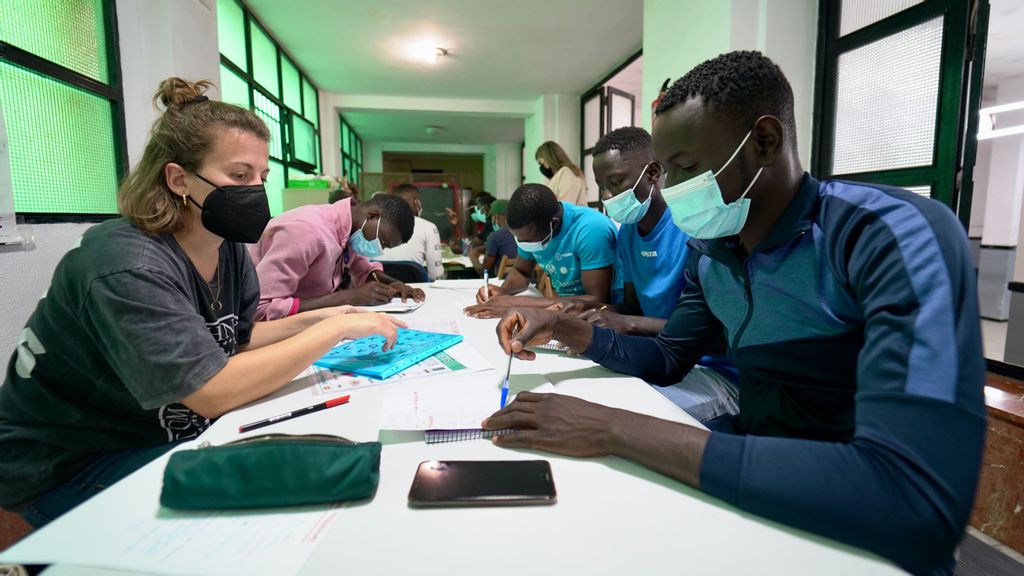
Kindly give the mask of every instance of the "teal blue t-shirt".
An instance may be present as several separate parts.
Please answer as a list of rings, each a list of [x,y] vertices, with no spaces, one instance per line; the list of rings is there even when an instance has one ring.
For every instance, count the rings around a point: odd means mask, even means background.
[[[623,224],[618,233],[618,266],[623,282],[633,284],[644,316],[667,319],[673,311],[686,284],[684,273],[690,249],[687,243],[689,237],[674,224],[670,211],[666,209],[656,226],[646,237],[641,237],[636,224]]]
[[[597,269],[613,265],[616,257],[616,231],[611,219],[591,208],[576,206],[562,201],[563,209],[563,222],[560,230],[551,240],[545,249],[531,254],[520,249],[517,254],[528,261],[535,260],[539,266],[547,272],[551,279],[554,290],[560,296],[576,296],[585,294],[582,282],[582,271]]]

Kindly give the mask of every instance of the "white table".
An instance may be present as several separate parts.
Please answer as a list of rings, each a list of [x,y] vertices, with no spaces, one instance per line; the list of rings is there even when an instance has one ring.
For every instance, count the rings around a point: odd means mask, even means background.
[[[746,514],[668,478],[618,458],[576,459],[535,452],[500,449],[486,441],[425,445],[421,433],[381,431],[383,448],[379,489],[372,503],[346,507],[299,573],[304,574],[510,574],[852,574],[899,574],[900,570],[870,554]],[[406,505],[409,487],[419,462],[432,459],[538,459],[550,460],[558,496],[557,504],[545,507],[450,509],[411,509]],[[558,392],[694,425],[694,420],[642,381],[612,373],[583,358],[544,353],[534,362],[513,361],[513,372],[522,381],[547,379]],[[59,547],[66,538],[89,538],[92,527],[82,523],[89,513],[117,514],[117,508],[155,503],[161,462],[143,469],[17,545],[12,551],[30,545]],[[495,342],[495,321],[463,318],[460,306],[473,297],[480,281],[445,282],[446,288],[426,288],[427,302],[414,316],[458,318],[464,338],[497,367],[503,369],[507,358]],[[375,412],[390,392],[383,387],[355,392],[344,421],[305,417],[300,427],[329,427],[323,431],[363,439],[374,434]],[[45,572],[49,575],[113,573],[56,565]],[[468,376],[493,387],[495,371]],[[395,386],[439,385],[424,378]]]

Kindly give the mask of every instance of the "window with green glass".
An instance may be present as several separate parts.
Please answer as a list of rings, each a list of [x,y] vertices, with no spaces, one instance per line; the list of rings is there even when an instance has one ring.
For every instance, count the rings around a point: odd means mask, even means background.
[[[246,53],[245,26],[245,15],[241,6],[234,0],[217,0],[218,41],[220,53],[242,70],[248,71],[249,69]]]
[[[279,80],[280,70],[278,64],[277,46],[266,32],[254,20],[250,20],[249,26],[250,30],[252,67],[254,79],[261,87],[275,97],[280,97],[279,88]]]
[[[267,185],[272,215],[277,215],[283,208],[283,191],[290,175],[320,172],[320,140],[317,89],[294,60],[273,37],[272,29],[263,25],[241,0],[218,0],[218,39],[221,56],[221,93],[224,101],[250,108],[266,123],[270,131],[271,178]]]
[[[250,88],[244,77],[237,74],[223,64],[221,64],[221,97],[222,101],[246,108],[250,108]]]
[[[301,78],[298,70],[288,57],[282,57],[282,76],[283,100],[286,105],[293,110],[302,110],[302,87]]]
[[[358,135],[343,117],[339,115],[339,139],[341,146],[341,158],[343,171],[348,175],[349,180],[358,185],[359,180],[359,176],[363,169],[362,158],[362,142]]]
[[[28,3],[23,0],[0,0],[0,101],[9,147],[14,208],[31,220],[44,219],[77,220],[84,215],[106,216],[117,214],[116,192],[125,164],[122,100],[118,70],[110,55],[117,50],[111,23],[115,21],[114,0],[52,0]]]

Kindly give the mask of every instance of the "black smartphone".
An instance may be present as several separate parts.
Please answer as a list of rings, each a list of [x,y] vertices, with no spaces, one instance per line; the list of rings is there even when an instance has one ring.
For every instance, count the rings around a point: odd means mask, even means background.
[[[409,505],[415,507],[487,506],[552,504],[556,502],[556,493],[549,462],[541,460],[523,461],[425,461],[419,465],[409,493]]]

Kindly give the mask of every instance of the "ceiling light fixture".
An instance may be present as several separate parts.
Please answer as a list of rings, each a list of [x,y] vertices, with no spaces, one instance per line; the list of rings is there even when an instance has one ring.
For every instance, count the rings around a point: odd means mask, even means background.
[[[427,41],[415,43],[409,45],[406,51],[406,55],[409,59],[427,64],[434,64],[443,57],[449,55],[449,50],[438,46],[436,42]]]
[[[996,128],[997,124],[996,114],[1024,110],[1024,101],[1013,103],[985,108],[979,110],[980,119],[977,137],[980,140],[990,139],[1005,136],[1024,134],[1024,124],[1020,124],[1013,126],[1007,126]]]
[[[426,134],[432,136],[436,136],[441,132],[443,128],[439,126],[431,125],[430,126],[426,126],[425,130]]]

